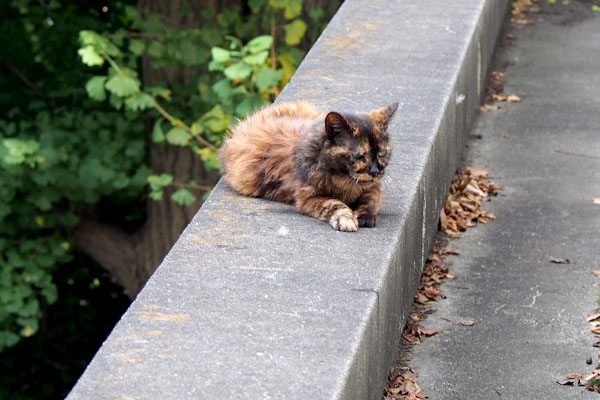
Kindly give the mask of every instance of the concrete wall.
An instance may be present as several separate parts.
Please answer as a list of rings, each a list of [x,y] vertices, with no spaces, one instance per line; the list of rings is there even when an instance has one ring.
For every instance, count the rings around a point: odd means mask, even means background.
[[[384,202],[377,228],[350,233],[336,232],[326,223],[297,214],[291,206],[238,196],[221,182],[105,342],[67,399],[379,399],[429,247],[446,191],[460,158],[468,130],[477,108],[482,83],[509,0],[346,0],[277,101],[308,100],[328,110],[365,111],[397,101],[401,104],[389,128],[395,149],[384,180]]]

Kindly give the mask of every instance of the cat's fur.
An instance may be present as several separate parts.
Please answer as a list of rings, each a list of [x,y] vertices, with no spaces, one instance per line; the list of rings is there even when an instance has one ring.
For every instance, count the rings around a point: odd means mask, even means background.
[[[391,155],[392,145],[387,132],[388,121],[398,107],[398,103],[366,113],[352,114],[332,112],[324,115],[305,102],[275,104],[256,112],[235,126],[219,153],[226,183],[241,194],[294,204],[299,212],[328,222],[339,231],[356,231],[359,226],[374,227],[382,201],[381,180]]]

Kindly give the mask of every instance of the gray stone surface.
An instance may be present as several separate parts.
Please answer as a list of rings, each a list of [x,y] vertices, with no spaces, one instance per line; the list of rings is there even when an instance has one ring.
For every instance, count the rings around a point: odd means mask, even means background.
[[[403,323],[409,309],[431,237],[436,228],[439,208],[461,154],[467,130],[477,105],[478,93],[508,1],[504,0],[454,0],[450,6],[431,0],[418,1],[347,0],[281,95],[279,101],[303,99],[331,109],[365,111],[397,101],[401,102],[390,128],[395,150],[384,181],[384,202],[377,228],[350,233],[335,232],[328,224],[297,214],[290,206],[239,196],[220,183],[99,351],[68,399],[236,399],[379,399]]]
[[[494,181],[504,185],[504,192],[483,207],[496,214],[498,220],[469,231],[451,245],[462,254],[451,259],[450,272],[458,277],[443,287],[448,299],[438,301],[437,312],[429,317],[425,328],[442,331],[415,348],[411,365],[417,370],[422,391],[433,399],[561,399],[597,398],[598,394],[587,392],[582,388],[561,386],[555,382],[570,373],[589,374],[597,363],[597,348],[592,347],[593,336],[585,319],[597,307],[598,292],[591,283],[600,283],[590,271],[600,269],[600,205],[592,203],[600,194],[600,73],[600,15],[591,11],[589,2],[571,1],[569,5],[540,3],[544,12],[533,16],[536,25],[514,32],[518,40],[498,53],[500,63],[518,61],[507,69],[505,92],[522,95],[523,103],[502,105],[502,110],[481,114],[472,133],[483,137],[469,143],[468,157],[470,165],[489,169]],[[478,322],[470,327],[456,326],[455,321],[472,317]],[[550,257],[571,259],[572,264],[555,264],[548,262]],[[595,364],[588,366],[585,361],[590,356]]]

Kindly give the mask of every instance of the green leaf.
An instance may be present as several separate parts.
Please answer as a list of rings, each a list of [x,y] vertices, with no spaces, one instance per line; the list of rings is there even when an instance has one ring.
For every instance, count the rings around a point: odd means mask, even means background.
[[[159,201],[162,200],[163,194],[162,190],[152,190],[149,195],[150,198],[155,201]]]
[[[259,95],[254,95],[249,97],[248,97],[238,104],[235,110],[237,116],[241,118],[245,117],[248,114],[262,107],[265,103]]]
[[[208,148],[201,148],[197,150],[197,151],[204,163],[204,165],[207,169],[215,171],[219,171],[220,165],[217,152],[212,149]]]
[[[592,5],[591,10],[594,12],[600,12],[600,6],[596,5]]]
[[[11,347],[18,343],[20,339],[19,336],[14,333],[7,330],[3,330],[1,331],[0,332],[0,351],[1,351],[5,348]]]
[[[267,58],[269,53],[266,50],[256,54],[252,54],[244,57],[243,60],[246,64],[257,65],[263,65],[265,62]]]
[[[38,331],[39,326],[39,322],[37,318],[18,318],[17,320],[18,324],[22,326],[23,327],[20,332],[21,336],[26,337],[30,337]]]
[[[225,66],[223,63],[217,62],[214,60],[213,60],[209,62],[208,66],[208,70],[211,71],[222,71],[224,70]]]
[[[95,32],[90,30],[83,30],[79,32],[79,41],[84,45],[90,45],[95,46],[99,45],[101,38],[102,37]]]
[[[228,50],[218,47],[212,47],[211,50],[211,55],[213,60],[218,63],[224,63],[228,61],[231,57],[231,52]]]
[[[111,93],[109,100],[110,104],[116,109],[119,110],[122,108],[123,104],[124,103],[122,98],[116,95]]]
[[[164,142],[166,138],[163,130],[161,125],[164,120],[165,119],[160,118],[155,121],[152,133],[152,141],[155,143],[162,143]]]
[[[10,165],[21,164],[25,162],[27,156],[31,155],[38,151],[41,145],[36,141],[30,140],[25,141],[20,139],[7,139],[1,140],[0,138],[0,142],[7,150],[7,154],[4,155],[3,160],[5,163]]]
[[[152,175],[148,176],[147,181],[150,186],[151,190],[149,195],[152,200],[158,201],[162,199],[163,195],[163,191],[162,191],[165,186],[169,186],[173,181],[173,176],[164,173],[160,175]]]
[[[154,107],[157,104],[154,98],[148,94],[143,92],[138,92],[131,96],[126,99],[125,103],[127,108],[134,111],[143,110]]]
[[[146,47],[146,43],[144,40],[138,39],[131,39],[129,42],[129,49],[134,55],[138,56],[142,55]]]
[[[264,0],[249,0],[248,3],[253,13],[255,13],[255,14],[259,12],[264,2]]]
[[[81,58],[83,63],[89,66],[98,66],[104,64],[104,59],[98,54],[93,46],[89,45],[78,50],[78,53]]]
[[[140,91],[140,84],[137,79],[123,73],[121,73],[114,76],[106,82],[106,89],[117,96],[122,97],[126,97],[134,94]]]
[[[303,37],[307,29],[305,22],[300,19],[297,19],[284,26],[285,36],[285,43],[291,46],[299,44]]]
[[[206,130],[210,133],[223,134],[221,133],[225,132],[230,121],[230,115],[226,114],[220,104],[217,104],[209,111],[203,115],[199,121]],[[216,139],[215,137],[211,137],[211,139]]]
[[[73,226],[77,225],[80,221],[80,219],[76,214],[69,212],[68,213],[62,214],[60,217],[60,221],[61,225],[68,226]],[[113,183],[114,185],[114,180]]]
[[[188,190],[185,188],[181,188],[172,194],[171,199],[176,203],[183,206],[188,206],[192,204],[196,201],[196,197]]]
[[[147,181],[151,187],[153,189],[158,188],[162,188],[171,184],[172,184],[173,180],[173,176],[165,173],[164,173],[160,175],[152,175],[148,176]]]
[[[98,53],[105,53],[111,56],[117,56],[121,54],[120,50],[108,39],[93,31],[88,30],[84,30],[79,32],[79,39],[81,43],[85,46],[90,46],[94,48]]]
[[[103,101],[107,98],[104,85],[105,85],[107,78],[106,76],[95,76],[88,80],[85,87],[89,97],[97,101]]]
[[[289,0],[269,0],[269,3],[273,8],[278,9],[278,8],[280,9],[286,7],[287,4]]]
[[[311,8],[308,13],[310,17],[314,22],[318,22],[323,16],[324,14],[324,10],[321,8]]]
[[[168,101],[172,100],[171,99],[171,93],[170,89],[159,87],[147,87],[146,86],[145,91],[152,95],[154,97],[159,96]]]
[[[251,40],[247,43],[246,47],[250,53],[255,54],[259,53],[266,50],[270,49],[273,43],[273,37],[269,35],[263,35],[255,38]]]
[[[242,62],[238,62],[226,68],[225,68],[224,72],[225,76],[232,80],[243,79],[247,78],[251,74],[252,70],[252,66],[251,66]]]
[[[147,50],[150,55],[156,58],[162,58],[166,53],[166,46],[161,43],[157,41],[152,41],[150,45]]]
[[[287,4],[285,8],[284,17],[288,19],[292,19],[300,15],[302,11],[302,0],[288,0]]]
[[[282,66],[281,71],[282,71],[283,81],[284,84],[288,82],[296,71],[297,61],[294,56],[291,52],[284,52],[279,55],[278,60]]]
[[[216,93],[220,100],[225,103],[228,103],[232,94],[232,90],[231,81],[225,78],[218,81],[212,86],[212,90]]]
[[[166,135],[166,140],[171,144],[181,146],[186,146],[189,142],[192,137],[192,135],[181,127],[174,127],[168,131]]]
[[[51,283],[49,285],[43,288],[41,294],[45,297],[48,304],[53,304],[58,298],[58,291],[55,285]],[[63,242],[63,245],[67,244],[68,246],[68,242]]]
[[[281,80],[281,74],[277,71],[267,68],[261,68],[258,74],[258,78],[255,84],[260,88],[268,88],[270,89],[276,86]]]

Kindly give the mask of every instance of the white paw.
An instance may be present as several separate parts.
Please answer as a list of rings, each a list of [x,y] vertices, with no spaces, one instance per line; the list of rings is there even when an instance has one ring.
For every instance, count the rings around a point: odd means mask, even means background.
[[[337,209],[330,219],[330,223],[333,228],[337,230],[351,232],[357,231],[359,226],[357,218],[355,217],[350,209],[341,209]]]

